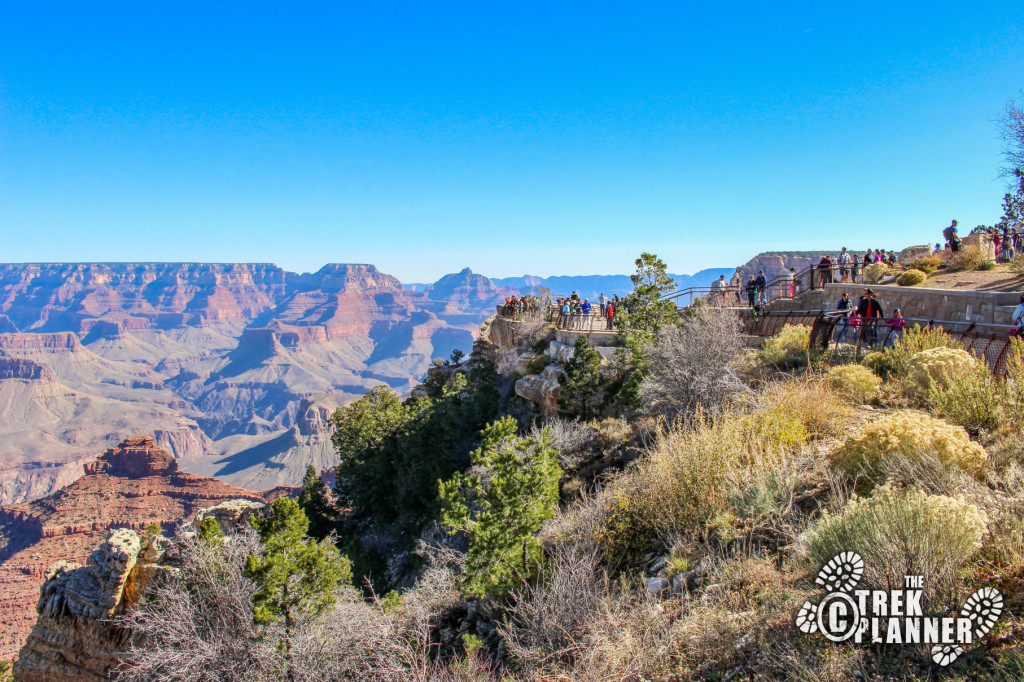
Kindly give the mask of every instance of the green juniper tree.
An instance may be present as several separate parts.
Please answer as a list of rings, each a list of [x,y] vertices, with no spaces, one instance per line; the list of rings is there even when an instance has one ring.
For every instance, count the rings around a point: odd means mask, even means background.
[[[298,502],[309,522],[309,536],[318,539],[323,539],[329,535],[336,525],[337,509],[331,499],[329,490],[313,466],[309,465],[303,478],[301,490],[298,497]]]
[[[565,364],[564,373],[560,378],[561,388],[560,406],[563,412],[569,416],[588,419],[597,415],[601,406],[602,379],[600,372],[601,357],[589,343],[586,337],[581,335],[575,343],[573,357]]]
[[[483,428],[481,446],[471,454],[473,468],[470,473],[458,473],[450,479],[440,483],[441,517],[452,533],[463,531],[468,534],[469,549],[465,571],[464,586],[468,593],[477,596],[501,596],[536,574],[541,557],[540,543],[535,535],[543,522],[555,516],[558,509],[560,470],[553,438],[546,429],[539,439],[517,435],[517,421],[511,417],[504,417]]]
[[[351,583],[351,571],[348,560],[328,541],[317,542],[306,537],[309,523],[297,502],[283,496],[271,504],[271,514],[262,518],[254,517],[252,523],[263,544],[263,552],[258,556],[250,555],[246,561],[245,575],[255,583],[256,590],[253,596],[254,621],[263,625],[281,621],[284,626],[284,638],[281,642],[284,652],[287,679],[294,680],[292,652],[292,633],[297,624],[304,620],[321,616],[335,604],[335,591],[340,585]]]
[[[618,354],[618,361],[627,375],[619,393],[620,400],[629,405],[636,405],[640,386],[647,371],[646,349],[655,339],[660,329],[666,325],[680,323],[675,301],[662,299],[665,295],[672,292],[675,287],[674,281],[666,275],[667,267],[656,255],[644,252],[635,262],[637,272],[630,277],[635,289],[622,302],[616,313],[616,325],[619,335],[621,349]]]

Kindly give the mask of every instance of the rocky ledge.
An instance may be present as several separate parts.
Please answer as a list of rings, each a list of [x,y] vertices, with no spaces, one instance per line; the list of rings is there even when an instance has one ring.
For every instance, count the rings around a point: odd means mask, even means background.
[[[131,633],[117,624],[116,617],[137,603],[149,583],[161,575],[175,572],[177,556],[174,540],[160,534],[142,542],[135,530],[119,528],[109,532],[101,544],[90,554],[86,565],[62,559],[54,563],[46,573],[36,608],[37,619],[14,667],[14,680],[28,682],[48,682],[54,680],[70,680],[81,681],[106,680],[121,663],[117,653],[123,652]],[[213,518],[226,530],[239,525],[264,504],[238,498],[199,511],[190,524],[182,528],[180,535],[190,534],[192,524],[206,518]]]

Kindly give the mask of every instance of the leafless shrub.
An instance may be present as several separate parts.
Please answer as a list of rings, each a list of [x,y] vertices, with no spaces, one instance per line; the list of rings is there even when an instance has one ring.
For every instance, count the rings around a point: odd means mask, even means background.
[[[572,471],[589,458],[588,456],[601,437],[600,431],[592,426],[581,423],[577,420],[570,420],[556,417],[545,421],[542,425],[534,427],[530,434],[533,438],[539,438],[544,428],[549,429],[559,450],[559,463],[564,471]]]
[[[733,363],[742,350],[739,318],[730,311],[701,307],[697,307],[694,315],[679,326],[668,325],[662,329],[655,343],[648,347],[649,370],[640,389],[640,399],[650,412],[671,418],[692,416],[700,404],[706,413],[715,414],[722,408],[728,398],[744,388],[734,370]]]
[[[223,547],[204,543],[195,536],[180,540],[181,565],[178,574],[157,579],[138,606],[123,617],[122,624],[134,633],[124,659],[132,662],[119,676],[125,680],[192,680],[201,681],[267,679],[270,670],[276,666],[278,655],[271,641],[259,637],[252,616],[253,584],[242,575],[246,557],[261,550],[258,538],[249,530],[228,537]]]
[[[525,345],[532,348],[546,339],[553,329],[545,314],[538,312],[532,312],[522,316],[514,325],[514,340],[517,345]]]
[[[499,628],[511,655],[526,665],[529,670],[544,670],[555,664],[570,664],[581,655],[587,623],[599,609],[603,594],[604,580],[599,571],[600,553],[595,542],[572,542],[558,545],[552,564],[539,583],[514,595],[507,624]]]

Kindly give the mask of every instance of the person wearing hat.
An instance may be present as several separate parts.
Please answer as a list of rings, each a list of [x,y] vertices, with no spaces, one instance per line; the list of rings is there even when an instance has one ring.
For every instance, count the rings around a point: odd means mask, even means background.
[[[857,313],[864,321],[864,328],[862,333],[862,337],[870,335],[870,344],[873,346],[878,343],[877,328],[877,323],[884,315],[882,307],[871,289],[865,289],[864,296],[861,297],[858,303]]]

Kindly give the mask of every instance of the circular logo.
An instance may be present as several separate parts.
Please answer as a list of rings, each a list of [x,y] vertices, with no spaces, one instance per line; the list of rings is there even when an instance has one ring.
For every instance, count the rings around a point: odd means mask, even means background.
[[[842,642],[852,637],[860,623],[860,616],[857,604],[851,595],[842,592],[835,592],[825,596],[817,608],[817,622],[819,631],[829,640],[835,642]]]

